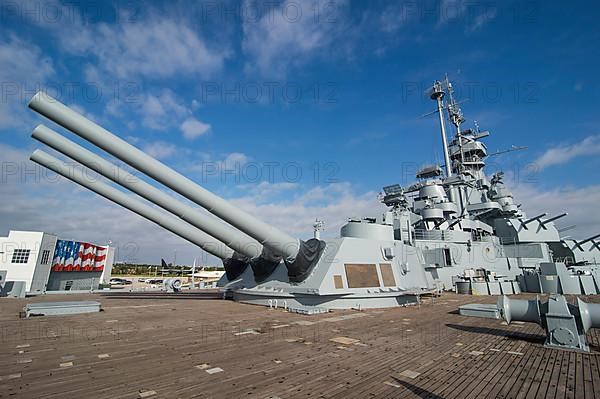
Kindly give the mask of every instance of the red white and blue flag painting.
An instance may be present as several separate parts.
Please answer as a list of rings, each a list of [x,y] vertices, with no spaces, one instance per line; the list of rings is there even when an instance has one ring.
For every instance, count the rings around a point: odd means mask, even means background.
[[[99,246],[85,242],[57,240],[52,267],[52,271],[103,271],[108,251],[108,246]]]

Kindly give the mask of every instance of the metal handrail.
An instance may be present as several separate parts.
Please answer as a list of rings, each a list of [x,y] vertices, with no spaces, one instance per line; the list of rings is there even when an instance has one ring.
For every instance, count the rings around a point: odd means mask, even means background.
[[[414,229],[414,239],[430,240],[453,241],[457,239],[455,232],[451,230],[434,230]]]

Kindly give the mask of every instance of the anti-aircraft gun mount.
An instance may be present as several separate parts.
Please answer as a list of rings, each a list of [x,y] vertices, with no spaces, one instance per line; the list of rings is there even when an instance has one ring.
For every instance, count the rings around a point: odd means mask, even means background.
[[[181,202],[139,177],[128,172],[43,125],[34,129],[32,137],[76,162],[76,167],[38,149],[30,156],[33,161],[135,213],[194,244],[222,260],[226,273],[217,285],[228,296],[243,302],[266,305],[275,301],[285,307],[359,308],[396,306],[418,302],[418,296],[441,288],[452,289],[465,270],[484,269],[508,281],[513,281],[525,270],[537,270],[542,263],[552,263],[557,256],[572,257],[575,264],[587,261],[586,267],[600,287],[596,259],[600,259],[600,247],[593,239],[578,241],[562,239],[554,223],[562,215],[546,218],[544,214],[529,218],[515,202],[512,194],[502,183],[499,175],[488,179],[484,172],[487,149],[481,140],[490,133],[463,127],[466,119],[453,97],[450,82],[446,79],[445,84],[437,80],[431,94],[437,105],[445,162],[444,168],[437,166],[421,169],[416,177],[419,181],[409,187],[387,186],[380,198],[390,209],[383,214],[351,219],[341,227],[339,238],[320,239],[320,222],[313,225],[316,236],[305,240],[291,236],[283,231],[260,220],[212,193],[73,110],[42,92],[36,94],[29,103],[30,108],[196,204],[192,206]],[[452,140],[447,139],[444,113],[457,130]],[[87,168],[97,172],[105,181],[85,179]],[[113,186],[110,181],[134,193],[130,196]]]

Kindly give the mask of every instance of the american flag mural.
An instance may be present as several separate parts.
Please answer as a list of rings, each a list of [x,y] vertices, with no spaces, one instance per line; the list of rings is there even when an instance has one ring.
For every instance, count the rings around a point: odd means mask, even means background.
[[[84,242],[57,240],[52,267],[52,271],[103,271],[108,251],[108,246],[99,246]]]

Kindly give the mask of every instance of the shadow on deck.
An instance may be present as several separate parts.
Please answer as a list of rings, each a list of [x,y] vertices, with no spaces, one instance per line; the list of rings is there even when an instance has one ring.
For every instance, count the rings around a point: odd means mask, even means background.
[[[543,344],[545,340],[545,335],[539,334],[532,334],[524,333],[516,331],[485,327],[471,326],[455,324],[446,324],[447,327],[454,329],[471,333],[480,334],[486,334],[496,336],[505,337],[509,339],[525,341],[530,343],[539,344]]]
[[[421,388],[415,385],[403,380],[399,379],[395,377],[392,377],[395,382],[403,386],[410,391],[415,395],[421,398],[436,399],[444,399],[443,397],[435,394],[427,390]]]

